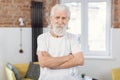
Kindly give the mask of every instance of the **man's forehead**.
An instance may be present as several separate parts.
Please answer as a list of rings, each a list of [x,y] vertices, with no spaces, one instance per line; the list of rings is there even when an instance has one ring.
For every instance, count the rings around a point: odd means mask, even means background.
[[[65,10],[55,10],[54,12],[55,14],[53,15],[60,15],[58,14],[63,15],[67,16],[67,11]]]

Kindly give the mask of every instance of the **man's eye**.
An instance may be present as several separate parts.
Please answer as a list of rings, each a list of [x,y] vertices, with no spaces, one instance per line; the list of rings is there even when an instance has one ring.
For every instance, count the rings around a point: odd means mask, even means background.
[[[56,19],[59,19],[59,17],[56,17]]]
[[[61,18],[64,19],[66,19],[66,17]]]

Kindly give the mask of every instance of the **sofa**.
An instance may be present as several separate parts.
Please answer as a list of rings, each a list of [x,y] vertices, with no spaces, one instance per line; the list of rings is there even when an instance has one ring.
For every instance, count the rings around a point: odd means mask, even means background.
[[[113,69],[112,70],[112,80],[120,80],[120,68],[115,68]]]
[[[40,72],[40,70],[38,62],[32,62],[28,63],[24,63],[16,64],[12,64],[10,63],[6,64],[5,68],[7,79],[8,80],[37,80],[39,76]]]

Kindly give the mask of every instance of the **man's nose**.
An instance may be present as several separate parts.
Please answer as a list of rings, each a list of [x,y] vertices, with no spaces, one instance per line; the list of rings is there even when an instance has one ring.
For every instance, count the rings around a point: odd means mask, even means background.
[[[61,24],[63,24],[63,20],[61,19],[59,19],[58,23]]]

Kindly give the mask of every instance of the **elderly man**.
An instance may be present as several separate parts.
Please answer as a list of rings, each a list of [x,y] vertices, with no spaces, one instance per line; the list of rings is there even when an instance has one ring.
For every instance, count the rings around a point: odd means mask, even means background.
[[[84,61],[80,46],[76,39],[75,39],[74,35],[67,32],[66,31],[69,19],[70,19],[70,13],[69,9],[65,5],[57,4],[52,8],[50,16],[50,22],[51,20],[49,27],[50,28],[49,32],[44,33],[38,36],[37,43],[38,44],[37,53],[40,66],[41,72],[40,71],[40,76],[39,80],[80,80],[80,75],[78,73],[78,66],[79,66],[83,65]]]

